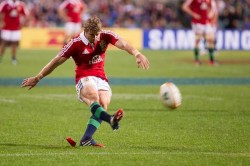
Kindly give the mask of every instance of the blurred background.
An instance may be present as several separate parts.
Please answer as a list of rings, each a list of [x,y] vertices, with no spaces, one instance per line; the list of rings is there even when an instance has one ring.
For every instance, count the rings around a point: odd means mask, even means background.
[[[96,15],[101,18],[104,27],[112,27],[135,28],[141,28],[145,29],[154,28],[190,28],[190,17],[181,10],[181,5],[184,0],[100,0],[84,0],[87,10],[83,16],[83,20],[87,19],[90,16]],[[219,29],[250,29],[250,0],[218,0],[219,12]],[[63,20],[61,20],[57,13],[57,9],[62,0],[24,0],[28,6],[31,13],[31,19],[28,27],[63,27]]]
[[[87,10],[82,19],[84,20],[93,15],[99,16],[102,20],[105,27],[115,27],[134,28],[138,27],[143,28],[190,28],[190,17],[183,13],[181,9],[182,0],[100,0],[86,0],[84,1],[87,6]],[[250,29],[250,0],[218,0],[219,6],[219,28],[224,29]],[[59,27],[63,26],[63,21],[59,17],[57,13],[57,9],[62,0],[25,0],[31,13],[31,20],[29,24],[30,27]]]
[[[188,14],[184,13],[181,7],[185,0],[98,0],[81,0],[84,4],[84,11],[81,17],[82,23],[90,17],[96,15],[101,19],[104,28],[110,28],[124,38],[138,49],[151,49],[156,50],[161,49],[165,50],[169,49],[174,50],[189,50],[193,49],[194,36],[191,30],[191,18]],[[30,12],[30,16],[28,21],[22,29],[22,38],[20,44],[20,49],[45,49],[50,48],[57,49],[61,48],[65,37],[64,30],[65,21],[59,16],[58,9],[63,0],[23,0],[26,4]],[[219,15],[218,18],[217,39],[216,48],[220,50],[250,50],[250,0],[217,0],[218,11]]]

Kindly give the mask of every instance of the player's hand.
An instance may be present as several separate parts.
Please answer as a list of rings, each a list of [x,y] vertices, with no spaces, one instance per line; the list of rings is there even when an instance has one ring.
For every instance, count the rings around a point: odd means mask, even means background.
[[[150,64],[148,60],[144,55],[140,54],[139,53],[136,57],[136,62],[138,66],[139,69],[140,67],[144,69],[149,69],[149,66]]]
[[[192,17],[198,20],[202,18],[201,17],[199,14],[195,13],[193,13]]]
[[[209,12],[208,17],[210,19],[212,19],[215,15],[215,13],[213,12]]]
[[[65,22],[71,22],[73,20],[69,17],[67,16],[64,18]]]
[[[40,81],[35,77],[29,77],[31,78],[27,78],[23,80],[21,87],[30,87],[28,88],[29,90],[35,86],[36,86],[36,84]]]
[[[0,29],[2,29],[5,25],[5,23],[4,22],[0,22]]]

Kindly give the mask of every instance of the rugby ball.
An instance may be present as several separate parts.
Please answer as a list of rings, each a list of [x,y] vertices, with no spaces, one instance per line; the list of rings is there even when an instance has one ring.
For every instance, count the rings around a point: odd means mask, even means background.
[[[160,87],[160,99],[163,105],[172,109],[175,109],[181,105],[182,97],[179,89],[174,83],[170,82],[167,82],[163,84]]]

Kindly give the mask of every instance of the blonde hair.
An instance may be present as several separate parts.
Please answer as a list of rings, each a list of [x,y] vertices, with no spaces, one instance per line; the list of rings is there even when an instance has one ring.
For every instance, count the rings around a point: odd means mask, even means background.
[[[102,25],[100,19],[97,17],[96,16],[89,18],[84,24],[84,31],[86,32],[90,32],[88,31],[99,33],[97,32],[101,31]]]

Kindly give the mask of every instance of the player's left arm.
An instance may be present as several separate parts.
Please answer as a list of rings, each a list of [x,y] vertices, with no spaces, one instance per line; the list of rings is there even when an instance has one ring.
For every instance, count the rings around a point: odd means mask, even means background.
[[[208,18],[211,19],[215,17],[215,11],[212,9],[210,9],[208,13]]]
[[[67,10],[65,6],[63,5],[61,5],[59,6],[57,11],[59,16],[63,21],[67,22],[71,21],[71,19],[67,14]]]
[[[123,39],[121,38],[119,38],[117,42],[114,45],[118,48],[122,50],[124,50],[128,52],[130,54],[135,56],[136,58],[136,62],[139,68],[140,67],[144,69],[149,69],[149,64],[150,64],[148,59],[139,51]]]
[[[29,26],[29,23],[31,19],[31,15],[29,10],[27,6],[26,7],[25,3],[21,3],[22,10],[20,14],[22,19],[21,20],[21,25],[24,26]]]
[[[212,21],[213,24],[216,25],[218,20],[218,9],[217,2],[214,0],[212,0],[211,3],[211,7],[209,11],[208,16]]]
[[[0,13],[0,29],[4,27],[5,23],[4,22],[4,14],[2,13]]]

